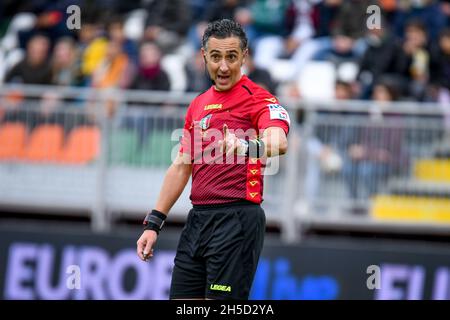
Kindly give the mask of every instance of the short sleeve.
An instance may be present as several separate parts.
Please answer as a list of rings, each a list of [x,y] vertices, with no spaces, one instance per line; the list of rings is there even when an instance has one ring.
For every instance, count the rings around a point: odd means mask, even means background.
[[[256,106],[252,121],[257,129],[265,129],[269,127],[279,127],[283,129],[287,135],[289,131],[290,123],[290,118],[288,113],[286,109],[281,105],[279,103],[277,99],[269,94],[264,94],[259,96],[255,96],[256,102],[255,100]]]

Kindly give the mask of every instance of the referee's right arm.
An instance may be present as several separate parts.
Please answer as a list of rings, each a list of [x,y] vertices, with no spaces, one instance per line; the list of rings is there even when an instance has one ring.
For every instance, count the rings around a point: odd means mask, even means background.
[[[170,210],[183,191],[188,181],[192,171],[192,165],[190,155],[185,153],[180,152],[167,171],[163,183],[155,208],[158,211],[167,215]],[[156,231],[152,230],[145,230],[137,242],[137,255],[144,261],[153,256],[153,247],[156,241],[158,235]]]
[[[176,158],[166,173],[160,193],[156,204],[155,209],[168,215],[168,213],[183,191],[188,181],[192,171],[192,165],[191,160],[189,155],[185,153],[178,153]]]

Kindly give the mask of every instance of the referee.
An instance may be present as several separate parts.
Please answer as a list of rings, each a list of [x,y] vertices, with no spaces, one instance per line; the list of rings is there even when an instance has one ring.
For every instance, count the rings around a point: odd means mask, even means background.
[[[177,248],[170,292],[170,299],[248,299],[264,239],[265,225],[265,214],[260,204],[263,200],[263,175],[265,159],[287,153],[287,136],[290,121],[288,114],[275,97],[240,72],[248,52],[247,38],[239,23],[224,19],[209,24],[202,38],[202,51],[206,67],[213,84],[210,88],[192,101],[187,111],[180,151],[167,172],[155,207],[144,219],[144,231],[137,243],[137,253],[144,262],[152,256],[155,243],[168,213],[181,194],[188,181],[192,175],[191,199],[193,207],[190,211]]]

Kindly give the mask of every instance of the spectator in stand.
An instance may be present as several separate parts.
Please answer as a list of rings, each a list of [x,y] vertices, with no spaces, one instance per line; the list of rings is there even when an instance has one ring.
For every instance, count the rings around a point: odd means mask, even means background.
[[[134,67],[127,56],[122,50],[122,44],[115,41],[109,41],[108,44],[106,53],[104,58],[92,74],[92,87],[100,89],[128,89],[133,79],[133,75],[135,71]],[[113,116],[118,108],[118,98],[112,93],[108,95],[105,104],[108,116]]]
[[[317,52],[312,58],[312,60],[317,61],[331,61],[337,68],[341,63],[348,62],[356,62],[359,57],[358,53],[355,49],[355,45],[356,39],[347,34],[339,33],[339,31],[336,31],[331,40],[331,46],[323,49]]]
[[[130,39],[127,39],[124,30],[124,22],[123,18],[119,16],[114,16],[108,23],[107,30],[108,28],[108,35],[111,40],[122,44],[122,49],[125,54],[127,54],[128,58],[132,61],[133,64],[137,65],[138,61],[138,49],[136,43]]]
[[[189,40],[194,50],[200,49],[202,36],[206,28],[208,23],[220,19],[225,19],[236,20],[244,28],[250,40],[252,35],[252,31],[249,27],[250,23],[250,15],[244,7],[248,5],[250,1],[248,0],[220,0],[216,1],[206,1],[202,16],[197,20],[195,20],[189,31]]]
[[[247,5],[249,1],[243,0],[221,0],[217,1],[210,2],[206,10],[204,15],[203,20],[207,22],[214,21],[218,19],[235,19],[235,14],[238,9]]]
[[[387,102],[393,102],[398,100],[400,96],[399,91],[395,82],[396,81],[388,78],[389,77],[385,77],[379,81],[374,87],[372,95],[372,100],[376,102],[386,103]]]
[[[68,37],[65,37],[58,40],[53,50],[53,54],[51,62],[52,72],[52,84],[56,85],[67,86],[76,86],[80,84],[81,78],[81,72],[79,68],[78,59],[78,54],[75,43],[73,39]]]
[[[326,0],[323,7],[319,8],[313,2],[297,0],[292,2],[285,13],[284,21],[292,21],[279,28],[278,34],[264,34],[256,44],[255,61],[257,65],[263,68],[268,68],[272,66],[275,60],[280,58],[289,60],[292,64],[291,72],[285,76],[285,81],[294,81],[307,62],[315,58],[319,60],[336,58],[354,61],[362,55],[366,47],[365,42],[361,37],[366,29],[367,14],[366,9],[371,2],[367,0],[351,0],[347,1],[333,0]],[[326,13],[325,17],[317,17],[318,9]],[[320,22],[319,18],[324,18]],[[277,19],[267,19],[272,21]]]
[[[398,8],[400,5],[400,1],[396,0],[378,0],[378,4],[380,7],[384,17],[388,22],[391,25],[393,25],[393,22],[398,12]]]
[[[445,17],[446,23],[446,27],[450,27],[450,0],[441,0],[439,6],[440,4],[440,10],[443,14]]]
[[[355,123],[367,122],[363,125],[348,126],[343,133],[345,150],[343,173],[344,179],[348,185],[350,196],[354,199],[364,200],[378,192],[382,184],[386,182],[388,178],[400,173],[402,169],[407,168],[407,157],[402,143],[404,132],[402,128],[402,118],[395,114],[395,110],[389,110],[393,106],[388,103],[396,100],[399,96],[395,82],[391,83],[387,78],[382,80],[373,87],[372,100],[376,102],[373,106],[370,115],[370,119],[361,120],[358,116],[354,118]]]
[[[10,83],[37,84],[46,85],[51,84],[52,76],[50,64],[48,60],[48,56],[50,45],[49,39],[43,35],[34,35],[27,44],[26,56],[5,75],[5,82]]]
[[[290,38],[297,41],[290,41],[296,45],[291,45],[292,51],[290,59],[293,63],[292,81],[302,71],[306,63],[312,60],[334,59],[336,63],[346,60],[354,61],[362,56],[366,48],[366,44],[362,37],[367,28],[366,24],[367,20],[367,7],[371,4],[371,0],[325,0],[323,8],[312,7],[311,2],[301,1],[295,2],[298,10],[295,28]],[[322,10],[326,15],[317,17],[317,10]]]
[[[249,7],[254,37],[256,39],[254,47],[255,53],[254,55],[255,63],[259,68],[268,69],[274,62],[274,60],[281,58],[296,60],[295,55],[302,44],[314,35],[312,21],[310,17],[312,6],[309,2],[300,0],[291,2],[287,0],[269,1],[271,0],[257,0]]]
[[[431,76],[430,95],[433,100],[440,103],[444,112],[444,121],[447,132],[447,141],[450,141],[450,27],[442,31],[439,41],[432,53],[430,76]]]
[[[92,78],[92,86],[96,88],[106,89],[109,88],[116,88],[125,89],[129,87],[132,79],[133,66],[128,57],[122,50],[122,44],[115,41],[109,41],[107,48],[106,55],[94,72]]]
[[[34,28],[27,30],[20,30],[18,33],[19,44],[21,48],[25,48],[30,39],[37,34],[44,34],[48,37],[51,44],[54,44],[59,38],[67,36],[72,37],[74,36],[73,31],[67,28],[66,22],[69,15],[66,12],[67,7],[73,4],[80,5],[79,0],[61,0],[59,1],[43,0],[38,1],[28,1],[24,4],[17,4],[20,9],[18,12],[27,12],[35,14],[36,18]]]
[[[83,27],[79,31],[78,37],[79,41],[80,62],[80,66],[83,78],[83,85],[90,86],[92,73],[99,65],[105,56],[108,42],[102,31],[100,24],[88,20],[83,23]]]
[[[450,28],[442,30],[439,40],[438,44],[433,47],[431,58],[430,75],[430,81],[433,88],[434,96],[434,100],[443,103],[450,104]]]
[[[335,121],[335,125],[330,121],[331,117],[336,117],[333,119],[342,119],[337,112],[326,110],[318,110],[317,118],[317,122],[314,127],[312,136],[308,138],[305,144],[307,152],[307,166],[308,170],[304,181],[304,193],[307,200],[310,201],[318,200],[320,188],[321,176],[325,174],[333,174],[340,171],[342,166],[342,132],[343,128],[341,123]],[[351,84],[343,81],[337,81],[335,85],[335,102],[341,104],[347,101],[355,98]],[[305,204],[299,203],[300,207]]]
[[[191,23],[195,24],[202,20],[205,15],[205,14],[209,7],[212,3],[217,2],[214,0],[189,0],[188,3],[190,8],[189,9],[191,13]]]
[[[172,52],[182,43],[182,39],[187,33],[190,23],[190,14],[189,7],[184,0],[180,0],[162,1],[155,0],[151,1],[147,1],[145,5],[148,14],[144,34],[144,41],[153,41],[160,47],[164,54]]]
[[[324,39],[314,55],[316,59],[338,59],[347,58],[356,59],[362,56],[367,48],[364,39],[367,28],[367,8],[374,2],[370,0],[348,0],[340,3],[332,0],[332,5],[340,5],[338,11],[334,13],[333,18],[329,23],[330,29],[329,36]]]
[[[430,40],[437,41],[440,32],[448,23],[448,17],[449,13],[445,14],[445,6],[440,3],[444,1],[432,0],[416,0],[414,1],[403,1],[399,2],[397,13],[394,20],[394,29],[397,35],[401,38],[405,37],[407,32],[406,28],[409,21],[414,20],[421,21],[427,34],[428,34]]]
[[[368,19],[367,9],[370,5],[374,4],[374,0],[345,0],[341,5],[337,14],[336,19],[334,23],[333,28],[335,32],[341,34],[345,34],[354,39],[359,39],[364,37],[367,29],[367,17]],[[362,50],[365,48],[361,48]]]
[[[245,72],[250,79],[271,93],[275,95],[276,94],[277,84],[272,78],[270,74],[267,70],[260,68],[255,65],[254,60],[252,54],[253,50],[249,49],[249,54],[248,54],[244,64]]]
[[[139,62],[138,69],[131,83],[130,89],[167,91],[170,90],[170,82],[168,76],[161,66],[161,62],[162,52],[156,44],[151,42],[144,42],[141,46],[139,52]]]
[[[162,53],[158,46],[152,42],[144,42],[141,46],[139,52],[139,66],[131,85],[130,89],[134,89],[152,91],[166,91],[170,90],[170,81],[168,76],[161,66],[161,61]],[[134,130],[138,133],[139,141],[139,145],[141,146],[145,145],[150,133],[154,130],[162,129],[165,123],[161,118],[155,119],[141,116],[129,115],[123,119],[122,126],[126,128]],[[147,101],[134,101],[130,104],[140,108],[149,106]],[[159,110],[163,112],[169,109],[174,110],[170,106],[165,105]]]
[[[331,31],[335,26],[337,17],[339,10],[343,3],[343,0],[324,0],[314,5],[311,13],[313,25],[315,30],[315,37],[319,38],[331,36]]]
[[[211,80],[206,70],[204,63],[204,57],[199,49],[195,54],[193,62],[186,64],[186,75],[188,80],[186,91],[191,92],[203,92],[210,88],[211,84]]]
[[[385,74],[391,74],[395,72],[395,59],[397,52],[400,48],[400,44],[390,31],[388,26],[386,20],[382,19],[380,28],[369,29],[367,32],[366,41],[368,46],[362,58],[359,63],[359,73],[357,78],[361,86],[361,90],[360,97],[363,99],[370,99],[373,84],[378,82],[381,76]]]
[[[424,99],[426,86],[429,79],[429,62],[430,56],[427,48],[428,44],[428,39],[425,27],[421,21],[415,20],[408,23],[405,30],[405,37],[401,49],[397,53],[395,64],[396,68],[396,72],[400,77],[407,95],[415,99],[420,101]]]

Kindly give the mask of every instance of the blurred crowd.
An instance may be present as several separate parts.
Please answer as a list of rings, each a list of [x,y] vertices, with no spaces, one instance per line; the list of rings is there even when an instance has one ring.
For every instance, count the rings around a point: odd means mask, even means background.
[[[6,1],[0,3],[0,72],[0,82],[14,83],[151,90],[180,90],[198,92],[206,90],[211,84],[207,76],[199,50],[201,36],[208,22],[221,18],[235,19],[244,27],[249,38],[251,58],[247,60],[244,71],[252,79],[276,94],[304,97],[315,90],[310,86],[323,87],[321,98],[326,96],[326,84],[332,83],[331,98],[350,99],[402,100],[450,102],[450,0],[442,0],[184,0],[132,0],[26,1]],[[65,11],[73,3],[81,8],[81,29],[70,30],[66,24],[70,14]],[[367,12],[367,8],[375,3],[380,9],[381,17],[371,15],[376,11]]]

